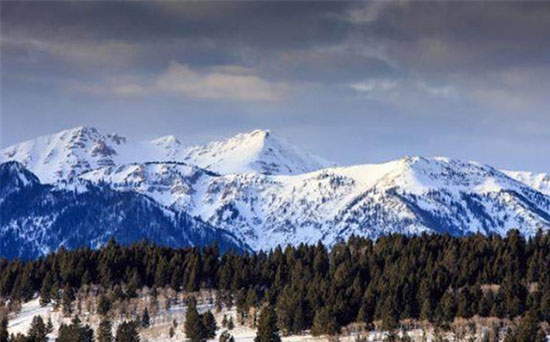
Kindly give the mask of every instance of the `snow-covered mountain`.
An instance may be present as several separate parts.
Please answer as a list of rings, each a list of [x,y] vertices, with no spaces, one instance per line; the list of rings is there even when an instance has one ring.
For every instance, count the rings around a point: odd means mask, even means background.
[[[36,177],[17,162],[0,163],[0,257],[16,258],[33,258],[44,255],[62,246],[68,248],[87,247],[97,247],[106,243],[112,236],[121,243],[125,244],[145,239],[164,245],[176,247],[209,245],[217,240],[221,250],[233,249],[241,252],[249,248],[229,232],[214,227],[182,212],[170,211],[150,198],[133,191],[116,191],[105,185],[93,185],[81,180],[74,180],[71,187],[46,185],[40,183]]]
[[[223,174],[232,173],[255,172],[266,174],[297,174],[316,170],[332,165],[320,158],[300,150],[282,139],[278,138],[268,131],[258,130],[248,133],[240,134],[226,140],[213,142],[205,145],[185,146],[174,136],[167,136],[148,141],[130,142],[124,137],[114,134],[101,134],[97,129],[90,127],[79,127],[10,146],[0,151],[0,163],[8,161],[18,161],[38,176],[42,182],[49,183],[73,178],[85,172],[106,166],[118,166],[129,163],[156,161],[172,161],[188,163]]]
[[[52,183],[58,180],[74,178],[81,173],[98,167],[114,165],[119,157],[117,150],[119,146],[126,143],[126,139],[116,135],[101,135],[96,128],[82,127],[69,130],[65,130],[55,134],[41,137],[8,147],[0,151],[0,162],[17,161],[21,163],[29,170],[38,176],[42,182]]]
[[[461,235],[474,233],[503,234],[515,227],[526,235],[534,235],[539,229],[550,230],[550,197],[545,176],[500,171],[487,165],[444,158],[408,157],[386,163],[339,167],[327,167],[327,163],[298,149],[267,131],[258,130],[201,146],[184,147],[176,137],[168,136],[145,142],[131,143],[116,135],[102,135],[92,128],[78,128],[9,147],[0,152],[0,160],[19,160],[38,176],[43,183],[52,183],[54,189],[79,193],[83,184],[91,183],[100,188],[110,187],[116,193],[133,193],[149,200],[152,205],[171,214],[195,217],[213,227],[229,232],[241,243],[249,245],[253,250],[268,249],[280,244],[315,243],[320,240],[330,245],[353,234],[375,238],[385,234],[434,232]],[[31,176],[24,176],[27,181],[34,182]]]
[[[508,176],[528,185],[529,186],[547,195],[550,195],[550,173],[537,173],[525,171],[502,171]]]
[[[174,210],[187,212],[213,225],[230,231],[254,249],[268,249],[280,244],[314,243],[321,240],[330,245],[353,234],[375,238],[384,234],[434,232],[464,235],[473,233],[504,234],[510,229],[517,228],[527,235],[533,235],[540,229],[550,229],[550,198],[486,165],[443,158],[408,157],[382,164],[364,165],[342,168],[333,168],[297,175],[273,176],[254,173],[219,175],[189,165],[170,163],[133,164],[121,167],[106,167],[84,174],[82,178],[98,183],[104,182],[112,184],[115,189],[133,190],[146,194]]]
[[[329,162],[296,148],[284,140],[275,136],[269,130],[256,130],[250,133],[240,134],[226,140],[213,142],[203,146],[191,147],[185,151],[185,161],[220,173],[237,173],[256,172],[269,175],[286,175],[299,174],[321,169],[330,166]]]

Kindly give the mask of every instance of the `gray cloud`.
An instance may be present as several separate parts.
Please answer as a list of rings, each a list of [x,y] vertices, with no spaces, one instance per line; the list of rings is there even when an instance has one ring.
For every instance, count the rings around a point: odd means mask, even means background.
[[[463,138],[503,140],[513,130],[520,141],[536,135],[540,142],[550,137],[540,127],[550,127],[548,90],[550,85],[550,2],[456,1],[428,2],[404,1],[338,2],[98,2],[60,2],[1,2],[1,36],[3,103],[4,122],[16,126],[19,117],[29,118],[36,109],[47,110],[52,122],[79,121],[56,113],[79,106],[89,109],[90,123],[110,113],[130,117],[146,107],[156,116],[161,107],[176,117],[180,108],[192,106],[188,113],[218,113],[219,131],[241,130],[249,125],[279,126],[289,132],[313,124],[325,127],[363,127],[375,125],[382,133],[386,124],[400,136],[415,137],[409,130],[415,118],[422,118],[425,128],[416,127],[419,134],[441,130]],[[29,130],[3,127],[3,145],[27,137]],[[201,114],[186,114],[191,118],[185,123],[204,131]],[[488,143],[486,156],[504,155],[494,143]],[[474,121],[486,130],[472,133],[466,125]],[[384,141],[390,139],[387,134],[368,131]],[[381,123],[380,113],[394,123]],[[252,113],[266,113],[259,122]],[[448,148],[452,153],[455,142],[448,142]],[[257,102],[270,105],[257,107]]]

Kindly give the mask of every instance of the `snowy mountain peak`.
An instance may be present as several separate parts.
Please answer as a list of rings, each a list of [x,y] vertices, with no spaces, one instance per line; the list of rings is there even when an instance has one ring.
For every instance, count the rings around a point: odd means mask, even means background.
[[[508,176],[533,188],[547,195],[550,195],[550,173],[537,173],[525,171],[511,171],[503,170],[502,172]]]
[[[98,167],[114,165],[118,154],[117,148],[125,143],[125,138],[115,135],[102,136],[96,128],[81,126],[31,140],[10,146],[0,151],[0,162],[18,160],[28,169],[39,176],[42,182],[51,183],[61,179],[73,178],[84,172]]]
[[[2,189],[7,183],[7,181],[13,182],[13,184],[22,187],[36,183],[40,183],[37,177],[26,169],[22,164],[18,162],[13,161],[9,162],[0,164],[0,184],[2,185]]]
[[[151,141],[152,144],[158,146],[177,146],[181,145],[181,143],[177,137],[173,135],[168,135],[152,140]]]
[[[39,183],[38,178],[33,174],[24,168],[24,167],[21,163],[12,161],[6,163],[0,164],[0,204],[5,197],[12,193],[20,190],[26,187],[32,186]]]
[[[221,173],[237,173],[256,172],[268,175],[273,174],[285,175],[305,173],[328,167],[330,163],[297,148],[284,140],[274,135],[270,130],[257,130],[247,133],[241,133],[225,140],[213,142],[203,146],[190,147],[187,151],[186,160],[202,167]]]

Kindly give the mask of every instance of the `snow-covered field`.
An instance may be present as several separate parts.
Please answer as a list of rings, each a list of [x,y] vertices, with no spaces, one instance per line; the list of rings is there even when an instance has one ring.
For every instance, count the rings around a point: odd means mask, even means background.
[[[179,341],[186,338],[183,330],[183,326],[186,309],[184,305],[174,305],[168,310],[162,310],[155,316],[151,317],[151,327],[141,330],[140,335],[143,342],[156,342]],[[46,323],[50,318],[54,327],[54,332],[49,336],[50,341],[54,341],[57,336],[57,331],[61,323],[70,323],[71,317],[64,317],[60,310],[55,311],[51,304],[45,307],[41,307],[37,298],[22,305],[22,309],[19,314],[10,317],[8,328],[10,334],[26,333],[30,327],[33,317],[40,315]],[[235,323],[235,328],[230,331],[236,342],[253,342],[256,335],[256,330],[252,328]],[[218,325],[218,329],[216,338],[210,341],[218,341],[219,335],[225,330],[222,325],[223,316],[232,317],[235,322],[236,311],[232,310],[215,313],[213,309],[212,305],[198,305],[199,311],[203,312],[209,309],[213,310]],[[328,342],[328,337],[314,337],[308,333],[303,335],[294,335],[282,337],[283,342]],[[88,324],[95,330],[99,323],[99,317],[84,312],[79,316],[83,324]],[[382,332],[371,332],[366,340],[371,342],[383,341],[385,334]],[[339,340],[343,342],[354,342],[356,336],[352,334],[348,336],[340,336]],[[178,323],[175,334],[171,339],[169,336],[169,331],[175,319]],[[410,336],[421,336],[421,332],[417,331],[413,331]],[[113,320],[114,322],[113,335],[116,330],[117,321]]]
[[[169,310],[162,310],[155,316],[151,316],[151,327],[139,330],[142,342],[158,342],[181,341],[185,339],[183,328],[186,309],[185,305],[173,305]],[[71,317],[64,317],[60,310],[55,311],[51,305],[41,307],[37,298],[22,305],[21,313],[10,317],[8,328],[9,332],[14,334],[27,332],[34,316],[40,315],[46,323],[50,318],[54,327],[54,331],[49,337],[51,341],[55,341],[60,323],[70,323]],[[235,328],[229,332],[237,342],[253,342],[256,335],[256,330],[247,326],[240,325],[236,323]],[[212,305],[203,305],[198,306],[199,311],[203,312],[209,309],[213,311],[219,328],[215,339],[210,340],[210,342],[218,341],[220,334],[225,330],[222,325],[223,316],[232,317],[235,323],[236,312],[232,310],[225,310],[215,314]],[[334,342],[336,338],[320,337],[315,337],[310,334],[283,336],[282,342]],[[361,335],[369,342],[382,342],[387,334],[382,331],[372,331]],[[89,324],[95,330],[99,323],[99,317],[82,311],[80,318],[84,324]],[[356,342],[357,333],[346,333],[344,328],[343,334],[338,337],[337,341],[346,342]],[[423,333],[420,328],[406,332],[415,341],[423,341]],[[175,319],[177,323],[174,336],[170,339],[169,332]],[[113,335],[116,330],[116,325],[122,321],[113,319]],[[433,341],[433,337],[429,332],[426,336],[428,342]],[[461,340],[452,339],[454,341],[461,342]],[[546,339],[550,342],[550,336]]]

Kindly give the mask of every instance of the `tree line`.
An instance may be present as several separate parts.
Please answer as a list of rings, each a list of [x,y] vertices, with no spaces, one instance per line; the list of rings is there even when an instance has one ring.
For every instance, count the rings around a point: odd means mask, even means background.
[[[475,316],[513,319],[527,314],[535,322],[550,321],[550,234],[540,232],[527,241],[517,230],[512,230],[505,237],[476,235],[457,237],[442,235],[426,235],[416,236],[392,235],[373,240],[355,237],[328,248],[322,244],[278,247],[269,252],[220,254],[216,245],[203,248],[168,248],[145,242],[122,246],[112,240],[98,251],[85,248],[70,251],[62,249],[34,261],[0,260],[0,296],[13,302],[27,300],[39,292],[42,304],[53,302],[69,309],[76,290],[86,285],[95,285],[118,297],[134,297],[143,286],[154,289],[168,287],[176,291],[194,292],[203,289],[216,290],[216,307],[236,305],[239,323],[255,318],[254,310],[269,304],[276,313],[278,327],[283,335],[294,334],[309,330],[315,335],[338,333],[342,327],[354,322],[371,325],[377,320],[385,330],[395,329],[403,319],[421,320],[444,326],[458,317],[468,319]],[[109,301],[100,299],[98,310],[108,310]]]

